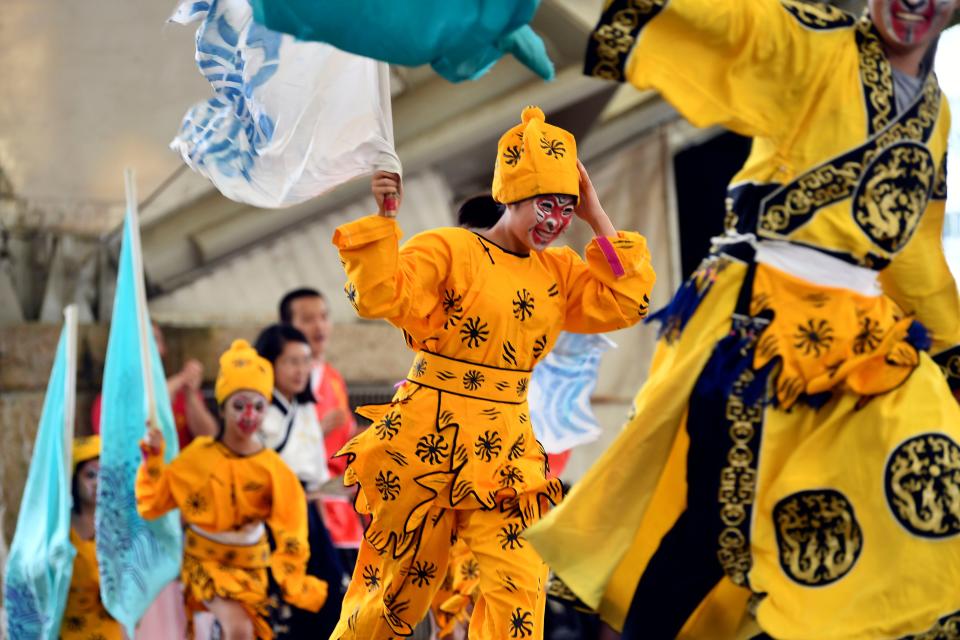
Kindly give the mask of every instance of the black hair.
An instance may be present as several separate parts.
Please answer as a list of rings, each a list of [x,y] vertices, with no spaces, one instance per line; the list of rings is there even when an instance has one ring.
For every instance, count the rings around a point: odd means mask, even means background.
[[[298,299],[307,298],[318,298],[325,300],[323,294],[317,290],[312,288],[298,288],[285,294],[279,303],[278,312],[279,319],[281,323],[290,324],[293,316],[292,311],[293,302]]]
[[[282,323],[278,323],[269,326],[261,332],[255,342],[254,347],[260,356],[275,364],[282,353],[287,343],[291,342],[305,344],[309,349],[309,342],[303,333],[291,325]],[[301,403],[314,403],[315,399],[308,381],[307,387],[296,395],[295,399]]]
[[[71,511],[78,515],[81,513],[81,502],[79,494],[79,478],[81,470],[90,462],[99,458],[97,457],[86,460],[76,465],[71,481],[71,492],[72,502]]]
[[[481,194],[469,198],[460,205],[458,212],[458,226],[476,229],[488,229],[496,225],[505,211],[505,205],[498,202],[489,194]]]

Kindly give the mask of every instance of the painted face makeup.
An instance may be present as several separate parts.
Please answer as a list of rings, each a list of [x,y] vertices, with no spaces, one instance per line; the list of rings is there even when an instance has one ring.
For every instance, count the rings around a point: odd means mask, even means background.
[[[227,421],[235,424],[244,435],[251,436],[255,433],[262,423],[267,407],[266,401],[261,395],[251,392],[238,392],[228,399],[227,405],[228,409]]]
[[[551,194],[533,197],[533,208],[536,218],[536,223],[528,229],[530,244],[533,249],[540,250],[547,247],[564,233],[572,220],[575,210],[575,204],[576,200],[573,196],[557,194]]]
[[[879,5],[879,14],[888,37],[892,38],[896,43],[906,47],[914,46],[923,42],[933,28],[942,21],[953,8],[954,0],[880,0]]]

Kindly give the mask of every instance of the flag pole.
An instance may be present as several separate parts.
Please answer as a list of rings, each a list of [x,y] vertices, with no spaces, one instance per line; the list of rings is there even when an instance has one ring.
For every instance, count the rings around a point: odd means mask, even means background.
[[[64,406],[65,468],[68,473],[72,466],[72,445],[75,434],[76,400],[77,354],[78,326],[78,310],[76,304],[69,304],[64,311],[65,321],[65,350],[66,360],[64,398]]]
[[[153,371],[149,346],[149,332],[153,330],[149,325],[145,291],[145,279],[143,267],[135,176],[133,169],[127,168],[124,173],[126,200],[127,222],[130,226],[131,254],[134,270],[134,287],[137,309],[138,330],[145,395],[147,402],[147,416],[152,426],[160,428],[157,416],[156,401],[153,382]]]

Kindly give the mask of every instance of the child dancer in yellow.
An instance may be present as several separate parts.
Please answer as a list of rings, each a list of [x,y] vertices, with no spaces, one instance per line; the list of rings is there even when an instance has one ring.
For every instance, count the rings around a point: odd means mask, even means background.
[[[348,276],[346,292],[361,316],[383,318],[402,329],[415,357],[407,379],[390,405],[365,409],[375,424],[341,450],[349,459],[345,482],[359,484],[358,511],[372,515],[334,637],[370,640],[409,635],[426,612],[445,575],[454,539],[463,540],[475,558],[480,591],[470,624],[472,639],[542,638],[546,567],[522,535],[548,505],[561,499],[559,481],[547,479],[544,454],[533,435],[525,399],[532,367],[548,352],[560,330],[599,332],[627,327],[643,318],[654,277],[645,240],[640,234],[617,231],[601,207],[589,179],[576,160],[576,142],[570,133],[546,123],[538,107],[523,111],[522,122],[500,139],[493,183],[493,197],[505,210],[497,225],[478,234],[462,228],[442,228],[417,235],[399,248],[400,229],[382,201],[401,187],[398,175],[378,173],[372,185],[381,213],[339,227],[334,236]],[[548,249],[576,215],[592,226],[598,236],[587,246],[586,263],[571,249]]]
[[[182,576],[188,615],[207,608],[214,614],[223,631],[225,640],[270,639],[273,634],[267,622],[267,568],[281,587],[284,600],[306,610],[317,611],[326,599],[327,583],[305,574],[308,557],[306,499],[297,477],[273,450],[263,447],[256,435],[265,415],[273,389],[273,367],[243,340],[237,340],[221,357],[215,392],[224,424],[218,438],[198,437],[168,465],[163,465],[163,439],[159,430],[151,427],[143,446],[145,459],[138,472],[136,492],[138,510],[144,518],[157,517],[177,507],[187,526]],[[271,552],[264,525],[269,525],[276,548]]]
[[[111,617],[104,607],[100,597],[100,583],[96,552],[94,521],[100,454],[100,437],[95,435],[75,438],[73,448],[73,460],[74,470],[72,482],[73,507],[71,515],[70,539],[77,552],[74,561],[68,598],[60,631],[60,639],[65,640],[121,640],[123,636],[120,624]]]
[[[722,124],[754,139],[751,155],[730,186],[726,234],[716,239],[716,248],[664,312],[660,345],[627,427],[568,497],[528,538],[573,591],[623,631],[623,638],[732,638],[748,603],[764,636],[781,639],[957,638],[960,621],[960,411],[949,387],[960,382],[960,301],[941,249],[950,113],[931,68],[934,41],[958,4],[953,0],[870,0],[868,13],[859,19],[831,6],[788,0],[614,0],[609,2],[588,46],[587,73],[657,89],[696,125]]]

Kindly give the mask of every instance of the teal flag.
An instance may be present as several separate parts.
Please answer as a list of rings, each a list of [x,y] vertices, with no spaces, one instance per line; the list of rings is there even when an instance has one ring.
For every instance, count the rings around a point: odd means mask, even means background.
[[[69,326],[65,326],[61,334],[47,389],[15,532],[9,553],[4,582],[4,596],[8,625],[8,635],[11,640],[54,640],[58,637],[72,573],[75,550],[70,541],[71,477],[68,448],[72,439],[72,425],[67,428],[68,412],[72,413],[68,389],[68,340]]]
[[[102,600],[109,613],[124,626],[131,638],[135,626],[157,595],[170,581],[178,576],[182,557],[182,535],[178,510],[148,522],[136,513],[135,478],[142,458],[138,443],[143,437],[151,405],[146,380],[152,379],[152,394],[157,420],[165,438],[168,463],[177,453],[177,437],[163,369],[151,329],[143,295],[143,277],[139,247],[139,233],[135,208],[128,208],[121,250],[111,326],[103,378],[101,432],[102,443],[96,517],[97,552]],[[146,370],[142,351],[148,354]],[[144,338],[147,349],[140,347]]]
[[[326,42],[344,51],[394,64],[409,66],[430,64],[436,72],[451,82],[476,79],[482,75],[505,54],[510,54],[544,79],[553,80],[554,68],[541,39],[529,25],[539,5],[539,0],[422,0],[402,2],[387,0],[252,0],[255,21],[271,30],[290,34],[304,40]],[[195,3],[212,7],[226,0]]]

